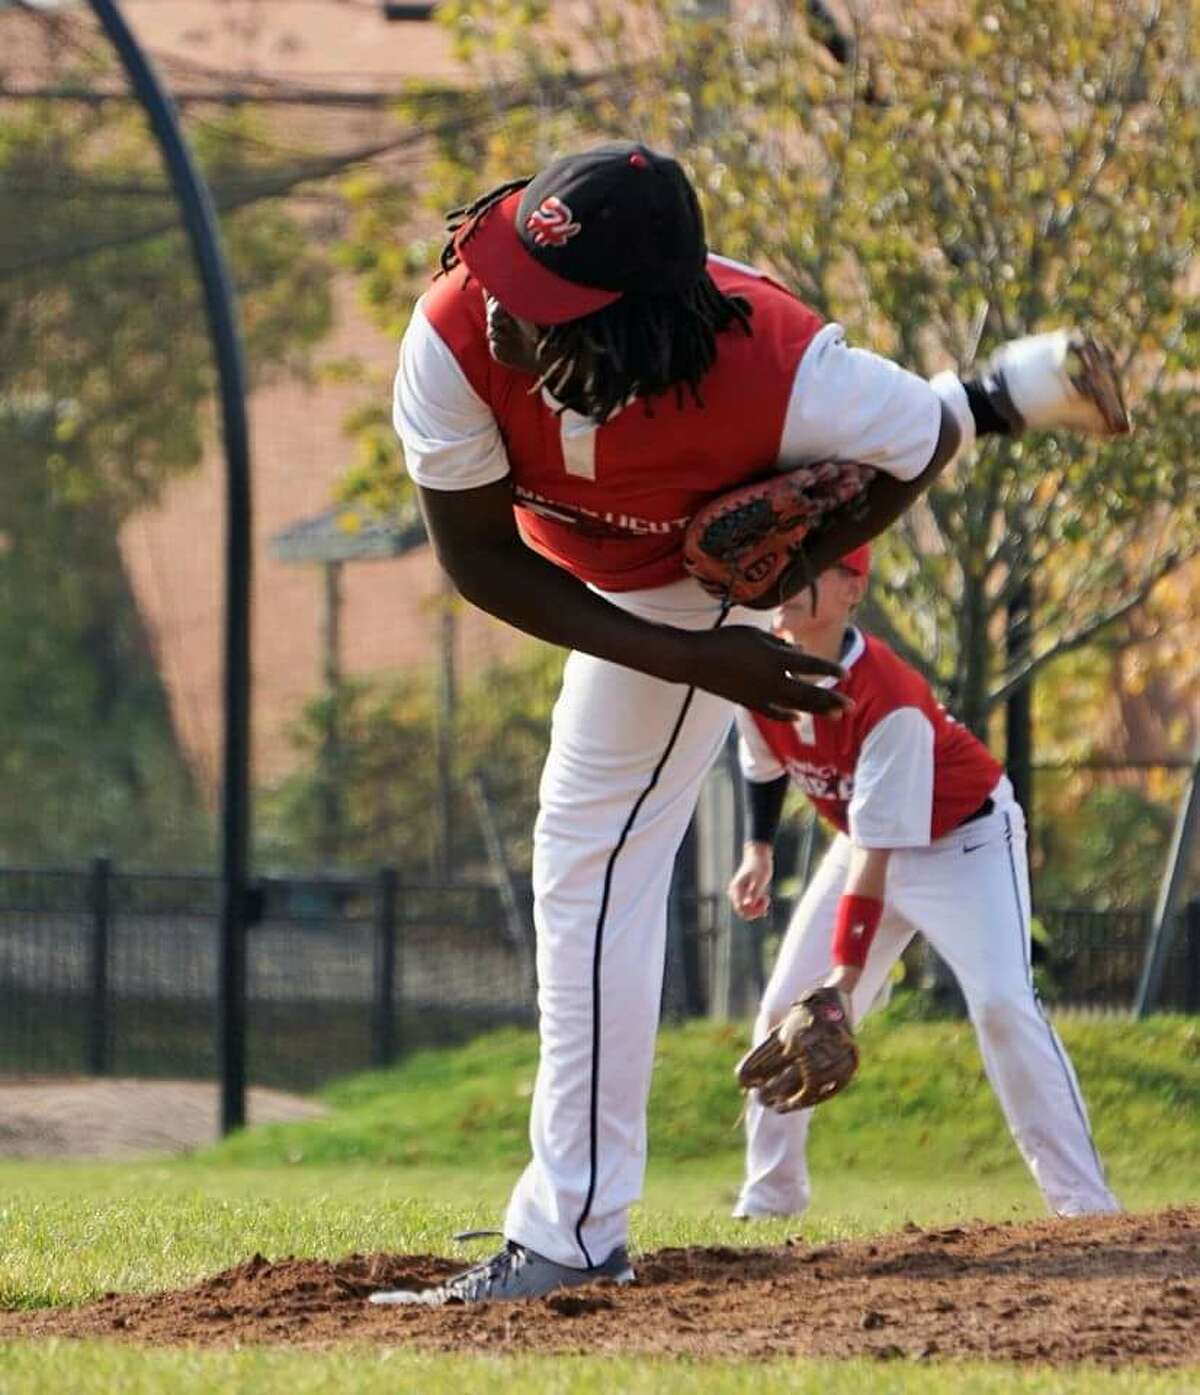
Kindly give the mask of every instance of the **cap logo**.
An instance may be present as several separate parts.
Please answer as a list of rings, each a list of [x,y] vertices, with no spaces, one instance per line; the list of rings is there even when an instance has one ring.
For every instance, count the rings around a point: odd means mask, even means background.
[[[537,246],[560,247],[581,231],[582,225],[575,220],[569,207],[556,196],[549,196],[527,217],[526,226]]]

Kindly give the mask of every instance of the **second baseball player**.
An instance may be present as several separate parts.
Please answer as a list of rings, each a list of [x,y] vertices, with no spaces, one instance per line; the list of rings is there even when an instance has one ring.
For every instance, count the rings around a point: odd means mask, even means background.
[[[1060,1215],[1115,1211],[1120,1206],[1107,1186],[1073,1068],[1034,991],[1030,962],[1030,906],[1023,813],[1002,770],[979,740],[944,713],[926,681],[883,643],[849,623],[868,583],[870,550],[862,546],[779,611],[777,632],[815,654],[840,661],[847,675],[835,683],[855,705],[840,722],[805,712],[789,723],[739,710],[740,751],[749,811],[749,838],[729,890],[734,909],[747,919],[766,913],[773,874],[773,845],[789,780],[799,785],[837,834],[790,923],[755,1024],[755,1042],[764,1039],[799,994],[825,982],[845,994],[852,1019],[861,1019],[912,937],[921,931],[950,966],[963,990],[988,1075],[1021,1152],[1050,1209]],[[746,1219],[803,1212],[810,1197],[805,1143],[812,1110],[777,1115],[751,1095],[746,1113],[746,1171],[734,1215]]]

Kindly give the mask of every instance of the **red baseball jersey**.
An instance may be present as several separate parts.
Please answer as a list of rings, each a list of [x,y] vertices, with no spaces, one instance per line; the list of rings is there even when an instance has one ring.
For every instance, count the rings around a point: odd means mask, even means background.
[[[1002,768],[976,736],[952,719],[935,698],[926,680],[878,639],[851,628],[841,661],[848,673],[835,685],[853,699],[856,707],[839,721],[802,713],[796,722],[779,721],[744,711],[738,713],[742,770],[749,779],[760,782],[790,775],[828,821],[862,847],[897,848],[925,846],[952,830],[982,805],[1002,777]]]
[[[613,592],[660,586],[682,578],[682,541],[690,516],[709,498],[779,467],[838,457],[873,464],[907,480],[920,472],[931,456],[940,424],[941,404],[926,382],[874,354],[846,348],[840,327],[823,322],[788,291],[748,268],[713,257],[709,269],[720,289],[750,301],[752,336],[733,326],[720,336],[718,359],[701,384],[702,406],[687,394],[632,401],[602,424],[563,408],[547,393],[532,392],[533,377],[495,362],[488,349],[484,293],[461,267],[438,279],[421,300],[405,337],[396,382],[395,419],[410,476],[425,489],[464,489],[511,477],[520,531],[531,547],[583,580]]]

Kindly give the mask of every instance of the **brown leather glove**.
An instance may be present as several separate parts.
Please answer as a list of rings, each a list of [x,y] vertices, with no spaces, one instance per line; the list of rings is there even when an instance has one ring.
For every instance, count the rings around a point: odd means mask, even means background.
[[[830,1099],[848,1084],[858,1068],[859,1054],[849,1024],[845,1001],[837,988],[823,987],[811,990],[796,1001],[766,1039],[743,1057],[735,1071],[742,1090],[756,1090],[763,1105],[784,1114],[816,1105]]]
[[[856,506],[865,502],[866,489],[875,473],[874,468],[852,462],[827,462],[779,472],[766,479],[738,487],[709,501],[691,518],[684,540],[684,562],[687,570],[711,592],[732,603],[762,608],[781,603],[780,580],[801,559],[803,540],[816,529],[836,525],[836,515],[843,511],[852,516]]]

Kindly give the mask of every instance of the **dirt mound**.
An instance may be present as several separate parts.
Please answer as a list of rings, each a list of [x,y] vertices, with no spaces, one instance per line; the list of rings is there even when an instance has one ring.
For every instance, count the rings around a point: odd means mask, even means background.
[[[350,1340],[443,1351],[574,1352],[726,1358],[785,1357],[970,1358],[1059,1364],[1073,1362],[1173,1366],[1200,1363],[1200,1207],[1151,1214],[925,1230],[913,1227],[871,1240],[812,1248],[799,1239],[772,1251],[717,1248],[660,1251],[637,1260],[639,1283],[629,1288],[595,1285],[529,1303],[470,1308],[372,1307],[363,1300],[376,1287],[423,1287],[462,1267],[461,1262],[426,1256],[352,1256],[339,1262],[255,1257],[188,1290],[145,1296],[111,1295],[79,1309],[0,1314],[0,1339],[19,1336],[112,1337],[154,1344],[329,1346]]]

